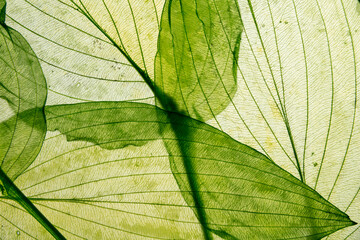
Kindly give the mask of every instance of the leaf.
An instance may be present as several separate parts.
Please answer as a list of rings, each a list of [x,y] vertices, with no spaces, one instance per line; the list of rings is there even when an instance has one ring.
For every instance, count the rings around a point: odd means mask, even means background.
[[[47,92],[46,83],[40,65],[35,56],[31,48],[24,38],[15,30],[7,26],[3,21],[0,27],[1,34],[0,39],[0,98],[6,100],[0,102],[2,113],[6,117],[0,123],[0,150],[1,168],[8,176],[12,180],[16,179],[32,162],[39,152],[46,133],[46,125],[43,110],[45,103]],[[5,3],[0,11],[5,13]]]
[[[358,222],[360,218],[359,203],[360,176],[359,147],[360,140],[359,129],[359,63],[360,52],[359,5],[358,1],[325,1],[321,0],[307,1],[253,1],[239,1],[244,30],[240,47],[238,91],[233,99],[234,105],[230,106],[210,123],[216,127],[219,123],[223,130],[239,141],[255,148],[265,154],[283,168],[299,178],[299,168],[306,184],[318,191],[323,197],[349,215],[351,219]],[[360,239],[359,226],[354,226],[335,233],[328,239]]]
[[[113,150],[125,147],[129,145],[138,146],[142,146],[153,140],[157,140],[161,137],[160,130],[154,108],[143,104],[135,104],[128,102],[121,103],[117,102],[92,102],[92,103],[68,105],[58,105],[51,107],[47,107],[48,130],[53,131],[58,130],[66,135],[68,141],[80,140],[90,142],[100,146],[105,149]],[[139,124],[142,117],[144,124]],[[123,138],[123,142],[118,140]]]
[[[21,32],[31,45],[39,59],[48,83],[49,93],[47,100],[47,105],[95,101],[138,101],[154,103],[154,95],[128,61],[106,36],[83,15],[70,0],[61,1],[53,0],[12,0],[8,6],[7,15],[7,23]],[[151,0],[147,2],[145,9],[142,4],[137,6],[133,1],[129,1],[136,16],[136,26],[141,27],[140,21],[146,22],[147,27],[142,29],[141,33],[147,36],[151,33],[155,36],[152,50],[146,47],[146,54],[149,55],[149,51],[153,51],[153,59],[156,52],[156,39],[158,34],[156,16],[155,12],[162,8],[161,1],[156,2],[156,10]],[[128,52],[138,53],[138,43],[134,40],[136,31],[133,27],[130,9],[127,1],[105,1],[112,14],[120,15],[115,11],[126,4],[126,8],[121,10],[121,15],[131,22],[125,25],[121,24],[129,29],[120,28],[122,41],[133,45],[134,49],[126,48]],[[82,1],[90,12],[95,5],[97,15],[93,15],[94,19],[107,23],[103,26],[108,33],[115,33],[113,40],[119,43],[116,31],[103,1]],[[148,31],[150,22],[149,17],[153,19],[152,28]],[[142,62],[137,62],[140,66]],[[51,30],[58,29],[58,31]]]
[[[198,222],[192,211],[183,199],[169,167],[169,161],[159,133],[154,127],[143,133],[143,138],[149,143],[139,146],[127,146],[126,148],[109,150],[113,148],[117,142],[136,142],[128,140],[124,135],[113,136],[117,130],[128,131],[129,127],[136,132],[140,129],[158,124],[155,106],[111,103],[87,103],[76,105],[52,106],[47,108],[49,130],[58,129],[66,133],[60,135],[58,131],[48,133],[41,152],[34,164],[16,180],[16,183],[31,200],[68,239],[134,239],[155,238],[182,239],[201,238],[201,230]],[[5,199],[1,199],[0,214],[4,218],[7,228],[2,232],[2,236],[11,239],[16,237],[16,230],[22,237],[29,238],[48,239],[49,235],[38,227],[37,223],[27,218],[28,214],[19,210],[15,204]],[[94,132],[103,125],[113,126],[102,130],[108,133],[96,138],[97,144],[74,140],[84,134]],[[151,120],[155,122],[138,122],[132,126],[128,124],[134,119],[135,114],[143,120]],[[123,121],[116,122],[110,117],[115,114],[119,117],[124,116]],[[72,141],[67,141],[66,136],[71,136]],[[90,115],[94,117],[89,121],[80,121],[89,119]],[[87,136],[91,141],[95,141],[93,137]],[[139,137],[133,134],[134,139]]]
[[[228,1],[220,0],[212,1],[196,0],[181,1],[175,0],[168,0],[164,8],[161,21],[161,29],[158,41],[158,50],[156,61],[155,82],[159,89],[160,104],[169,110],[180,112],[197,119],[202,120],[212,119],[228,106],[237,89],[237,78],[236,63],[238,59],[240,36],[242,29],[240,14],[238,9],[237,2],[232,0]]]
[[[194,206],[187,180],[183,164],[184,157],[192,161],[199,182],[198,191],[204,203],[203,207],[207,216],[209,228],[220,237],[252,239],[260,236],[265,239],[281,239],[298,238],[317,239],[339,229],[353,224],[348,217],[310,188],[276,165],[262,154],[246,146],[235,141],[222,132],[208,125],[178,114],[168,113],[150,105],[135,103],[101,102],[46,107],[48,130],[59,130],[61,134],[57,132],[49,133],[39,156],[32,166],[17,179],[16,183],[44,213],[50,216],[50,220],[70,238],[97,238],[108,239],[129,238],[134,239],[143,237],[158,238],[202,238],[199,224],[191,213]],[[24,232],[38,238],[45,238],[40,232],[32,231],[32,225],[23,224]],[[189,129],[182,137],[174,136],[173,126],[182,129]],[[9,221],[17,217],[8,217],[10,213],[16,216],[22,213],[15,208],[5,214]],[[125,136],[113,132],[130,130],[140,134]],[[124,142],[132,144],[144,141],[145,145],[129,146],[119,150],[113,148],[125,146]],[[187,148],[186,157],[179,149],[179,142]],[[112,115],[122,116],[117,122],[112,119]],[[102,131],[102,135],[88,136],[92,132],[96,133]],[[170,153],[171,171],[167,153],[170,148]],[[96,144],[84,141],[83,134],[88,139]],[[3,199],[1,204],[12,204]],[[160,125],[162,134],[154,125]],[[180,195],[184,196],[189,208]],[[71,141],[67,141],[65,137],[70,137]],[[93,121],[88,121],[91,114]]]
[[[127,57],[129,57],[130,62],[134,62],[140,68],[152,78],[154,74],[154,58],[156,51],[156,46],[159,28],[159,16],[163,8],[165,0],[157,0],[137,2],[128,0],[114,1],[115,0],[105,1],[105,0],[96,2],[89,0],[70,0],[70,2],[78,8],[111,42],[115,43]]]
[[[15,116],[6,121],[0,123],[0,130],[1,134],[0,141],[0,157],[2,161],[1,169],[8,175],[10,179],[14,180],[33,162],[40,150],[44,140],[46,131],[46,125],[43,110],[41,109],[35,109],[26,111]]]
[[[2,25],[5,21],[6,7],[6,2],[5,0],[1,0],[0,3],[0,22]]]
[[[168,131],[164,141],[169,152],[172,171],[186,200],[190,206],[194,206],[194,197],[191,191],[190,181],[196,181],[196,189],[199,193],[208,228],[224,239],[252,239],[256,238],[269,239],[286,239],[297,238],[318,239],[335,231],[335,224],[331,227],[325,223],[319,223],[324,219],[337,221],[327,213],[334,214],[333,210],[328,211],[329,204],[316,192],[276,165],[263,155],[247,146],[233,140],[221,132],[212,128],[208,125],[183,117],[171,117],[171,126],[175,127],[175,131]],[[186,165],[191,162],[192,172]]]
[[[359,56],[358,41],[359,4],[356,0],[348,1],[339,0],[330,2],[321,0],[306,1],[239,1],[243,27],[238,66],[237,92],[227,109],[208,122],[219,127],[236,139],[257,149],[294,175],[299,177],[299,171],[303,176],[303,180],[314,188],[317,181],[316,189],[333,204],[349,214],[353,220],[359,221],[359,200],[358,145],[359,141],[357,88]],[[126,69],[123,64],[124,60],[111,45],[90,21],[86,25],[86,20],[81,13],[59,1],[32,1],[14,0],[9,14],[14,20],[10,22],[17,26],[21,24],[42,37],[23,29],[21,33],[30,35],[31,42],[43,62],[43,56],[53,55],[45,59],[56,67],[43,67],[51,82],[49,100],[51,104],[89,100],[124,100],[142,98],[154,97],[150,90],[145,91],[145,85],[131,83],[131,87],[125,87],[125,84],[104,84],[97,81],[108,76],[110,80],[126,79],[127,76],[135,77],[135,70]],[[358,239],[360,233],[358,225],[337,232],[329,238],[333,239]],[[115,56],[116,66],[121,66],[122,71],[112,71],[108,56]],[[92,44],[93,36],[102,44]],[[64,29],[63,35],[51,29]],[[75,70],[78,75],[59,69]],[[154,57],[157,49],[149,46]],[[68,24],[76,26],[83,31],[76,30]],[[56,91],[66,96],[62,99]],[[128,41],[137,42],[135,37]],[[44,36],[54,42],[46,40]]]

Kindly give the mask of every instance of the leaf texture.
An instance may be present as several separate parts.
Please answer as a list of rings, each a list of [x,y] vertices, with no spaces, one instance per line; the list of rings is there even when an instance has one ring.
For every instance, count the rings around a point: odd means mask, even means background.
[[[336,0],[330,2],[321,0],[301,1],[249,1],[239,1],[243,26],[241,37],[240,54],[237,64],[236,92],[227,99],[223,98],[221,110],[230,103],[224,111],[215,111],[218,105],[212,107],[216,116],[209,123],[223,130],[235,139],[256,149],[317,191],[330,202],[349,215],[352,220],[359,221],[359,148],[358,113],[359,45],[359,3],[355,0],[350,1]],[[134,24],[124,25],[118,19],[112,20],[110,16],[119,15],[111,11],[119,9],[111,6],[109,14],[96,15],[97,9],[105,14],[112,1],[95,2],[79,1],[82,12],[70,1],[32,1],[13,0],[7,21],[23,30],[20,32],[29,40],[39,56],[50,85],[49,104],[68,103],[93,100],[138,100],[154,103],[154,96],[136,72],[114,46],[113,39],[119,47],[123,38],[129,44],[124,48],[136,64],[152,77],[152,60],[156,53],[155,18],[159,19],[163,3],[152,1],[157,8],[139,8],[137,3],[123,3],[133,7],[133,17],[129,7],[123,14],[133,20]],[[153,141],[147,140],[140,143],[139,138],[132,142],[125,144],[102,144],[102,151],[114,151],[109,149],[119,147],[147,149],[152,156],[160,153],[167,156],[166,151],[182,157],[169,156],[171,163],[167,173],[176,173],[175,178],[181,189],[171,188],[178,193],[171,201],[181,196],[186,200],[180,204],[186,207],[188,203],[195,211],[181,212],[175,216],[188,216],[194,224],[187,233],[181,232],[184,226],[162,224],[167,230],[155,232],[149,227],[139,231],[133,218],[128,238],[132,239],[136,236],[160,238],[160,234],[171,229],[182,229],[164,234],[165,238],[201,238],[202,234],[193,197],[189,192],[188,174],[184,174],[184,148],[190,152],[201,149],[197,154],[214,155],[197,144],[182,144],[170,139],[163,139],[164,146],[160,147]],[[110,222],[100,223],[105,215],[94,216],[89,222],[84,212],[90,208],[81,208],[77,207],[62,208],[62,216],[77,210],[79,225],[93,221],[98,236],[118,236],[128,225],[121,229]],[[298,232],[291,232],[301,238],[318,239],[341,227],[321,225],[321,220],[308,220],[298,222]],[[211,225],[213,220],[222,221],[224,216],[217,217],[212,210],[205,210],[206,226],[219,236],[230,239],[237,234],[235,227]],[[33,225],[24,223],[16,208],[8,208],[2,222],[10,229],[22,228],[31,235]],[[166,118],[168,124],[161,127],[161,134],[169,134],[170,138],[193,139],[193,131],[173,129],[178,119]],[[84,140],[101,146],[100,138],[105,136],[96,132],[77,130],[67,134],[68,140]],[[359,239],[360,230],[358,226],[346,228],[331,235],[328,239]],[[39,159],[43,159],[57,146],[59,152],[83,142],[67,142],[64,136],[59,141],[47,146]],[[69,222],[60,222],[71,238],[89,236],[87,229],[70,230]],[[136,35],[137,27],[144,29],[147,23],[142,16],[149,16],[150,32],[148,43],[145,35]],[[211,194],[201,195],[201,202],[215,204],[221,197]],[[204,160],[191,161],[196,171],[207,173],[205,167]],[[314,221],[320,224],[324,232],[299,226]],[[225,169],[219,167],[217,171],[229,177],[236,168],[232,166]],[[101,25],[102,32],[84,16],[84,11]],[[209,112],[199,114],[194,112],[190,115],[199,119],[208,119]],[[188,5],[189,14],[183,19],[194,19],[194,5]],[[203,184],[204,178],[201,174],[194,177],[201,187],[209,187]],[[73,196],[91,191],[74,187]],[[1,120],[9,120],[15,114],[9,110],[6,116],[0,116]],[[207,15],[199,10],[199,19],[208,21]],[[24,184],[31,175],[31,170],[18,184]],[[83,116],[89,121],[105,122],[90,116]],[[84,159],[98,156],[95,149],[91,155],[84,154]],[[123,26],[121,33],[129,33],[118,38],[116,30]],[[164,213],[163,218],[169,215],[155,207],[152,213]],[[15,238],[16,230],[7,233],[10,239]],[[226,38],[223,47],[230,46],[234,46]],[[136,136],[128,129],[122,131],[132,137]],[[312,194],[325,201],[310,188],[305,187]],[[156,153],[151,152],[146,146],[154,146]],[[60,216],[57,210],[49,210],[55,216]],[[105,226],[110,232],[104,233],[100,226]],[[215,21],[226,20],[227,16],[223,15]],[[149,47],[143,59],[142,52],[145,47]],[[70,180],[64,177],[58,186]],[[172,1],[179,11],[179,1]],[[113,133],[108,136],[117,139],[119,135]],[[197,41],[203,48],[205,39]],[[202,36],[213,36],[204,30]],[[238,193],[244,190],[228,187]],[[231,213],[227,219],[232,219],[237,214]],[[42,236],[43,231],[36,231],[36,236]],[[216,1],[208,1],[209,5],[215,6]],[[178,91],[175,87],[167,97]],[[201,141],[206,141],[206,135],[202,134]],[[104,184],[106,191],[112,186]],[[4,200],[3,208],[10,203]],[[54,28],[63,30],[61,35]],[[301,186],[305,185],[289,177]],[[7,109],[12,108],[1,101]],[[58,174],[65,170],[57,168]],[[101,152],[98,158],[107,155]],[[198,123],[191,120],[193,127]],[[275,230],[275,226],[265,225]],[[303,236],[312,231],[311,236]],[[195,158],[187,156],[185,160]],[[226,75],[230,76],[229,67]],[[222,198],[231,201],[230,197]],[[109,39],[103,33],[108,33]]]
[[[234,105],[230,106],[217,117],[218,121],[209,122],[216,127],[219,123],[223,130],[239,141],[257,149],[298,178],[300,169],[304,181],[332,203],[347,213],[355,221],[359,222],[359,190],[360,186],[359,157],[359,86],[359,49],[360,31],[358,22],[360,21],[358,1],[324,1],[320,0],[306,1],[239,1],[240,10],[244,27],[241,44],[238,66],[238,91],[233,99]],[[328,239],[358,239],[360,235],[358,225],[335,233]]]
[[[164,6],[165,0],[155,0],[138,2],[127,0],[113,1],[115,0],[105,0],[96,2],[89,0],[71,0],[72,5],[76,6],[108,39],[120,48],[123,53],[152,78],[154,74],[154,58],[156,51],[156,47],[159,29],[159,16]]]
[[[27,41],[18,32],[2,23],[0,27],[1,34],[0,39],[0,98],[3,99],[0,103],[1,111],[4,117],[0,123],[0,151],[1,169],[13,180],[23,172],[32,162],[40,150],[43,141],[45,137],[46,129],[45,118],[43,110],[47,94],[46,82],[39,63]],[[5,12],[5,4],[1,12]]]
[[[47,105],[95,101],[136,101],[154,103],[154,97],[151,91],[128,61],[106,36],[78,10],[75,4],[69,0],[62,1],[54,0],[13,0],[8,4],[7,17],[7,23],[18,30],[28,40],[38,57],[47,80],[49,90]],[[131,13],[127,1],[93,1],[82,1],[90,12],[95,9],[100,15],[91,16],[100,22],[105,21],[103,26],[108,33],[113,32],[114,41],[119,42],[116,31],[104,4],[111,10],[111,14],[123,16],[132,23]],[[152,1],[148,1],[148,10],[133,7],[133,11],[137,10],[135,21],[136,26],[141,26],[136,22],[143,18],[149,25],[149,18],[140,14],[146,14],[156,19],[155,9]],[[132,52],[136,52],[139,48],[134,35],[134,24],[123,25],[132,28],[128,31],[118,28],[126,33],[122,38],[131,39],[131,43],[136,43]],[[127,4],[123,10],[118,10],[120,6],[113,6],[121,2],[121,7]],[[154,42],[153,57],[156,52],[156,38]],[[157,2],[156,9],[161,8],[161,2]],[[150,32],[157,36],[158,29]],[[129,1],[132,6],[136,4]],[[58,31],[51,30],[56,28]]]
[[[237,89],[237,73],[236,66],[242,29],[240,14],[236,1],[215,0],[217,1],[191,0],[185,1],[171,0],[166,2],[161,19],[161,29],[158,41],[158,51],[156,59],[155,82],[159,90],[158,94],[159,104],[169,110],[179,112],[200,120],[212,119],[228,106]]]
[[[49,132],[42,151],[36,161],[15,183],[49,216],[51,221],[69,237],[90,238],[101,235],[104,239],[125,238],[185,238],[202,237],[200,226],[191,209],[195,208],[186,175],[193,173],[199,182],[197,191],[201,196],[209,230],[225,239],[248,239],[260,237],[267,239],[318,239],[336,230],[353,224],[348,217],[310,188],[276,165],[261,153],[235,141],[222,132],[208,125],[178,114],[168,113],[150,105],[135,103],[101,102],[47,107],[48,130],[56,130],[62,132]],[[144,139],[139,139],[140,134],[126,136],[113,134],[114,130],[121,131],[130,129],[134,131],[139,130]],[[96,144],[84,141],[82,134],[95,133],[97,128],[102,129],[103,135],[88,139]],[[190,173],[184,170],[183,161],[184,156],[194,164],[194,172]],[[176,136],[173,130],[174,126],[183,129],[190,129],[182,136]],[[115,123],[111,118],[107,121],[104,115],[115,114],[123,117]],[[179,148],[180,144],[186,146],[186,157]],[[125,146],[124,141],[133,145],[120,149],[113,148]],[[152,126],[145,133],[141,130],[148,125]],[[55,150],[46,151],[47,147],[58,146]],[[93,121],[86,120],[91,113]],[[146,141],[145,145],[135,143]],[[113,126],[106,130],[103,126]],[[182,202],[182,207],[174,207]],[[157,124],[161,129],[152,127]],[[70,136],[71,142],[65,139]],[[41,234],[36,232],[28,234]]]

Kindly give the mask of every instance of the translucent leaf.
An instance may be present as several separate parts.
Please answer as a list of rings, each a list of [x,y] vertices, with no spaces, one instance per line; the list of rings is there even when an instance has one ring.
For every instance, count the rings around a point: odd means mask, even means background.
[[[153,106],[110,103],[87,103],[83,105],[56,106],[47,108],[49,130],[60,129],[64,134],[57,131],[48,133],[41,152],[37,159],[30,168],[17,179],[16,183],[20,188],[64,235],[68,239],[182,239],[201,238],[201,228],[191,208],[188,207],[171,172],[167,153],[164,147],[158,130],[148,127],[157,125],[157,116]],[[16,205],[3,197],[0,207],[5,226],[2,232],[2,237],[9,239],[15,238],[18,234],[24,238],[49,239],[49,234],[41,230],[41,227]],[[128,146],[122,149],[112,149],[116,145],[121,148],[121,142],[135,142],[123,135],[114,135],[115,130],[136,131],[146,126],[153,131],[143,132],[144,141],[136,146]],[[83,141],[74,141],[88,129],[88,133],[96,131],[97,127],[108,133],[96,138],[96,144]],[[143,121],[129,127],[129,122],[134,121],[135,112]],[[117,122],[110,118],[113,113],[124,118]],[[80,121],[86,119],[93,115],[92,121]],[[113,126],[105,130],[102,125]],[[67,136],[71,136],[72,141],[67,140]],[[141,137],[133,135],[133,139]]]
[[[125,147],[129,145],[140,146],[145,145],[148,141],[160,139],[160,130],[154,108],[147,105],[140,104],[112,102],[92,102],[92,103],[69,105],[60,105],[52,107],[47,107],[47,124],[50,131],[58,130],[65,134],[68,141],[81,140],[94,143],[106,149],[117,149]],[[144,124],[139,123],[143,117]],[[118,139],[124,139],[121,141]]]
[[[360,220],[359,202],[360,176],[359,145],[360,141],[359,128],[359,66],[360,52],[359,5],[358,1],[325,1],[321,0],[307,1],[253,1],[239,1],[244,29],[240,46],[238,92],[233,99],[234,105],[229,107],[217,117],[218,122],[211,120],[212,125],[220,124],[223,130],[239,141],[255,148],[262,152],[295,176],[299,177],[300,169],[305,183],[320,193],[323,197],[348,214],[354,222]],[[360,232],[358,225],[335,233],[328,239],[360,239]]]
[[[237,76],[236,65],[239,52],[240,36],[242,29],[240,14],[238,9],[237,2],[232,0],[228,1],[220,0],[212,1],[198,0],[175,1],[168,1],[164,8],[161,21],[161,30],[159,34],[155,81],[159,91],[160,104],[170,110],[181,112],[187,115],[200,120],[207,120],[213,118],[227,107],[235,93],[237,88]]]
[[[101,1],[83,0],[69,0],[75,6],[106,36],[122,50],[125,55],[129,57],[132,61],[147,73],[152,78],[154,74],[154,59],[156,51],[157,41],[159,30],[159,16],[163,8],[165,0],[138,1],[122,0],[105,0]]]
[[[0,26],[1,35],[0,36],[0,96],[3,100],[0,103],[2,118],[0,124],[0,151],[1,169],[7,174],[10,179],[14,179],[24,171],[32,162],[40,150],[46,131],[45,120],[43,110],[45,103],[47,92],[46,83],[40,65],[27,41],[18,32],[2,23]],[[5,3],[1,10],[1,14],[5,12]],[[0,8],[3,3],[1,0]]]
[[[359,3],[355,0],[346,1],[340,0],[331,2],[322,0],[302,1],[239,1],[243,29],[238,66],[237,92],[227,109],[208,122],[223,130],[239,141],[257,149],[295,176],[302,177],[303,181],[340,209],[349,214],[352,220],[359,221],[359,148],[358,106],[359,52]],[[21,32],[27,35],[39,56],[50,82],[49,104],[53,104],[90,100],[125,100],[142,98],[153,103],[152,94],[145,84],[125,81],[129,79],[142,81],[134,69],[125,67],[127,62],[104,34],[108,32],[114,36],[116,30],[109,15],[97,15],[95,6],[99,8],[99,12],[105,12],[101,1],[83,3],[97,22],[107,19],[101,27],[107,31],[102,32],[69,2],[50,0],[44,1],[34,0],[30,1],[12,0],[8,21],[15,26],[24,27]],[[133,37],[126,37],[129,44],[128,52],[132,51],[131,56],[141,68],[147,68],[147,74],[152,77],[151,62],[157,50],[151,41],[141,46],[151,48],[143,59],[136,44],[139,38],[134,33]],[[360,235],[359,227],[355,226],[336,232],[329,239],[358,239]],[[145,16],[150,10],[146,8],[140,9],[133,19],[140,19],[143,11]],[[130,35],[135,31],[132,24],[122,24],[116,26],[131,28]],[[201,238],[200,227],[197,233],[194,238]],[[159,19],[162,2],[156,15]],[[153,26],[153,18],[149,17],[149,24]],[[121,45],[115,35],[115,44]],[[186,201],[191,203],[191,198],[185,196]],[[6,220],[16,216],[11,213]],[[158,34],[151,32],[149,38],[154,39],[152,34]],[[120,67],[115,72],[112,66]],[[129,8],[123,14],[128,16]],[[113,16],[124,12],[117,11]],[[124,80],[127,84],[117,83]],[[146,1],[147,7],[152,1]],[[2,120],[9,118],[0,116]],[[102,1],[107,4],[112,1]],[[173,160],[171,166],[176,166]]]
[[[32,162],[40,151],[46,132],[46,127],[44,115],[42,109],[34,109],[16,115],[5,121],[0,123],[0,130],[1,134],[0,139],[0,159],[2,159],[1,169],[13,180],[23,172]]]
[[[7,17],[7,24],[19,30],[31,45],[39,59],[48,83],[49,93],[46,104],[60,104],[92,101],[125,100],[142,101],[152,103],[154,99],[151,91],[128,61],[103,33],[79,11],[71,1],[45,0],[13,0],[8,4]],[[142,6],[140,13],[138,7],[133,6],[133,1],[129,1],[137,16],[136,21],[143,19],[149,24],[149,15],[156,19],[154,7],[151,0],[146,6],[150,6],[146,12]],[[100,21],[99,17],[108,21],[112,21],[102,1],[89,1],[88,5],[96,5],[99,16],[92,16]],[[114,2],[128,4],[128,1],[112,1],[113,5],[104,1],[112,12],[121,6],[114,8]],[[127,4],[118,16],[129,16],[130,10]],[[111,33],[113,26],[112,22],[106,22],[106,31]],[[156,52],[156,37],[154,42],[153,57]],[[131,35],[131,42],[138,44],[133,39],[135,35]],[[162,7],[160,2],[156,3],[157,9]],[[150,32],[157,36],[158,29]],[[141,13],[147,13],[146,17],[138,15]],[[118,43],[117,36],[112,35]],[[134,25],[125,24],[130,28]],[[86,6],[91,10],[92,6]],[[149,32],[145,32],[147,37]],[[137,51],[138,47],[132,51]],[[154,27],[157,26],[156,20]],[[133,21],[127,18],[131,23]]]
[[[151,105],[135,103],[86,103],[80,104],[47,107],[49,130],[58,130],[62,133],[55,132],[49,133],[39,157],[29,169],[17,179],[16,183],[22,190],[49,218],[68,238],[96,238],[109,239],[128,238],[135,239],[144,237],[173,239],[184,238],[201,238],[202,233],[199,224],[191,209],[195,208],[187,176],[195,177],[199,183],[197,190],[202,199],[208,228],[221,237],[252,239],[260,236],[264,239],[297,238],[317,239],[339,229],[353,224],[348,217],[314,191],[279,167],[263,155],[252,149],[235,141],[222,132],[208,125],[181,115],[167,113]],[[22,223],[25,232],[38,238],[44,238],[43,234],[32,228],[30,223]],[[103,135],[96,135],[96,145],[82,140],[82,135],[96,133],[99,127]],[[194,171],[190,173],[183,168],[184,158],[192,162]],[[175,136],[172,128],[187,129],[182,136]],[[135,135],[118,135],[114,132],[130,131],[139,133]],[[125,142],[135,145],[120,149],[113,149],[125,145],[113,145]],[[106,117],[114,114],[122,117],[118,122]],[[6,216],[14,212],[21,213],[15,207],[10,211],[5,211]],[[187,151],[185,156],[180,146],[184,146]],[[89,115],[93,116],[93,121],[88,121]],[[162,126],[160,132],[154,125]],[[2,204],[12,204],[3,199]],[[65,139],[70,136],[71,142]]]

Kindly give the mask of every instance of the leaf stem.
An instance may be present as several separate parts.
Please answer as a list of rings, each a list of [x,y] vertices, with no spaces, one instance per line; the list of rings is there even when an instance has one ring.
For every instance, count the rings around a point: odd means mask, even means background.
[[[4,188],[5,188],[6,194],[9,198],[17,202],[43,226],[55,239],[60,240],[66,240],[66,239],[50,222],[36,207],[20,190],[9,178],[4,171],[0,168],[0,181],[1,181]]]

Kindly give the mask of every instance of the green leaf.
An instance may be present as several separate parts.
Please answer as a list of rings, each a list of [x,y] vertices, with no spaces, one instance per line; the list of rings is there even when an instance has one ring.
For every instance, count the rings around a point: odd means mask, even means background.
[[[161,29],[158,41],[158,51],[156,61],[155,82],[159,90],[157,94],[161,105],[169,110],[180,112],[197,119],[202,120],[212,119],[228,106],[237,89],[237,75],[236,64],[238,59],[240,39],[242,28],[240,15],[236,1],[232,0],[228,1],[220,0],[213,1],[197,0],[180,1],[176,0],[168,0],[164,8],[161,21]]]
[[[6,8],[6,1],[4,0],[0,0],[0,23],[3,24],[4,24],[5,20]]]
[[[1,169],[13,180],[21,174],[32,162],[39,152],[46,133],[46,125],[43,110],[45,103],[47,92],[46,83],[39,63],[27,41],[15,30],[5,25],[0,25],[1,36],[0,37],[0,98],[5,99],[0,102],[1,109],[5,117],[1,119],[0,126],[1,133],[0,138],[0,151]]]
[[[242,35],[238,65],[237,91],[230,104],[224,111],[207,122],[220,128],[237,140],[255,148],[295,176],[301,174],[304,182],[316,190],[338,208],[350,215],[353,220],[360,221],[359,200],[359,146],[360,141],[358,112],[359,46],[359,4],[357,0],[346,1],[342,0],[329,2],[324,0],[304,1],[239,1],[244,29]],[[125,100],[145,98],[144,101],[153,103],[153,96],[150,90],[145,88],[145,83],[136,83],[131,80],[141,80],[134,69],[126,67],[126,60],[103,34],[87,19],[67,1],[13,0],[7,21],[16,26],[29,40],[39,56],[50,84],[49,104],[68,103],[89,100]],[[116,31],[108,15],[102,14],[96,16],[96,6],[104,13],[104,2],[98,1],[92,4],[89,0],[87,5],[95,4],[90,15],[97,19],[108,19],[102,28],[113,35]],[[358,239],[360,233],[358,225],[337,232],[328,238],[332,239]],[[155,55],[157,47],[153,44],[142,44],[142,49],[150,49],[149,59],[144,61],[151,70],[151,60]],[[120,31],[130,44],[138,42],[135,34],[124,34],[136,31],[133,27],[130,31]],[[134,13],[136,22],[150,10],[145,7]],[[134,50],[131,58],[137,58],[137,65],[142,67],[141,52]],[[122,14],[129,16],[129,7],[112,13],[113,17]],[[161,11],[161,3],[157,13],[148,18],[150,26]],[[152,31],[150,36],[157,35],[157,31]],[[126,29],[130,25],[118,24]],[[8,220],[16,216],[10,213]],[[14,223],[23,222],[21,218]],[[116,82],[131,79],[123,83]],[[201,238],[200,234],[193,238]],[[119,9],[115,7],[111,11]]]
[[[190,209],[195,208],[187,178],[188,172],[184,170],[183,157],[193,162],[195,177],[199,183],[197,190],[202,199],[209,229],[225,239],[244,238],[282,239],[297,238],[318,239],[353,223],[348,217],[310,188],[276,165],[262,154],[245,145],[238,143],[222,132],[208,125],[178,114],[168,113],[150,105],[135,103],[101,102],[46,107],[48,129],[55,132],[49,132],[42,151],[32,166],[17,179],[17,184],[43,212],[50,216],[50,220],[70,238],[98,238],[109,239],[150,237],[151,238],[201,238],[201,229]],[[38,238],[45,238],[29,223],[23,223],[24,231]],[[21,212],[15,208],[5,216],[11,220]],[[139,133],[127,136],[115,133],[129,130]],[[176,136],[173,127],[185,130],[182,136]],[[184,146],[187,150],[185,156],[179,146]],[[113,114],[119,116],[119,122],[112,119]],[[134,145],[119,149],[114,148],[129,145]],[[2,204],[10,204],[3,198]],[[10,218],[9,213],[17,214]],[[102,135],[96,135],[101,131]],[[181,198],[182,194],[186,202]]]
[[[121,103],[117,102],[92,102],[92,103],[68,105],[58,105],[45,108],[48,122],[47,125],[49,131],[53,131],[58,130],[66,135],[68,141],[82,140],[96,144],[108,150],[123,148],[129,145],[138,146],[142,146],[153,140],[158,140],[161,136],[156,114],[154,114],[154,108],[143,104],[135,104],[128,102]],[[139,120],[143,118],[144,124],[139,124]],[[118,140],[123,138],[123,142]]]
[[[280,166],[299,178],[299,168],[304,182],[340,209],[348,214],[353,221],[360,222],[360,195],[360,157],[359,98],[360,37],[360,16],[357,10],[359,6],[358,1],[322,1],[258,1],[239,1],[244,28],[240,47],[238,91],[233,100],[234,104],[216,117],[222,129],[237,140],[262,152]],[[328,239],[360,239],[359,225],[336,232]],[[216,125],[216,121],[212,120],[209,124]]]
[[[43,110],[38,108],[23,112],[5,121],[0,123],[0,130],[1,134],[0,139],[0,159],[2,159],[1,169],[13,180],[21,174],[34,160],[40,151],[46,132],[46,125]]]
[[[166,150],[161,140],[160,132],[151,127],[158,124],[155,106],[112,103],[90,103],[74,105],[54,106],[47,107],[47,111],[49,129],[64,131],[64,135],[57,132],[49,132],[43,146],[41,153],[31,167],[17,179],[16,183],[20,188],[42,212],[48,216],[50,221],[61,230],[67,239],[142,239],[146,238],[165,239],[182,239],[201,238],[201,228],[195,216],[182,197],[181,193],[171,171]],[[16,237],[16,231],[26,238],[48,239],[49,235],[40,228],[35,221],[28,218],[28,214],[18,209],[16,205],[4,198],[0,200],[1,215],[6,221],[2,236],[11,239]],[[139,136],[133,135],[134,141],[129,140],[123,135],[117,135],[116,130],[129,132],[129,128],[135,132],[145,127],[149,128],[143,133],[143,137],[147,144],[143,145],[142,141]],[[96,144],[88,142],[74,140],[86,134],[86,129],[88,133],[87,138]],[[91,132],[97,132],[97,127],[107,133],[100,136],[91,136]],[[125,148],[109,150],[117,146],[122,147],[122,142],[129,142]],[[134,115],[138,115],[143,122],[129,123],[136,119]],[[117,122],[110,118],[115,114],[121,119]],[[73,141],[66,141],[69,135]],[[141,142],[136,146],[130,146],[137,142]],[[113,126],[106,129],[101,126]]]
[[[0,27],[1,34],[0,47],[0,98],[2,99],[0,105],[4,114],[0,122],[0,157],[1,161],[0,170],[0,188],[2,195],[20,205],[22,210],[28,213],[50,233],[56,240],[64,240],[63,236],[18,188],[13,181],[29,167],[35,159],[39,153],[45,137],[46,131],[44,108],[47,95],[47,88],[45,79],[40,65],[35,55],[30,46],[20,33],[5,25],[4,21],[6,1],[1,7],[2,21]]]
[[[154,97],[152,92],[133,67],[123,55],[104,34],[77,9],[76,5],[69,0],[62,1],[52,0],[12,0],[7,7],[7,23],[21,32],[31,45],[38,57],[47,80],[49,90],[47,105],[95,101],[138,101],[150,103],[154,103]],[[120,32],[122,42],[127,46],[126,50],[136,60],[138,65],[143,67],[134,24],[140,29],[141,44],[153,42],[153,47],[143,48],[145,59],[154,59],[156,52],[156,45],[158,32],[157,11],[161,12],[163,1],[146,1],[146,6],[144,1],[138,2],[122,0],[123,1],[81,1],[91,13],[93,18],[100,22],[105,31],[110,34],[115,43],[121,44],[110,15],[114,17],[114,21],[118,21],[117,26]],[[153,71],[153,62],[145,63],[149,68],[148,72]],[[136,18],[134,20],[131,14],[130,5]],[[144,38],[151,36],[151,41]],[[110,13],[106,11],[106,5],[109,9]]]

